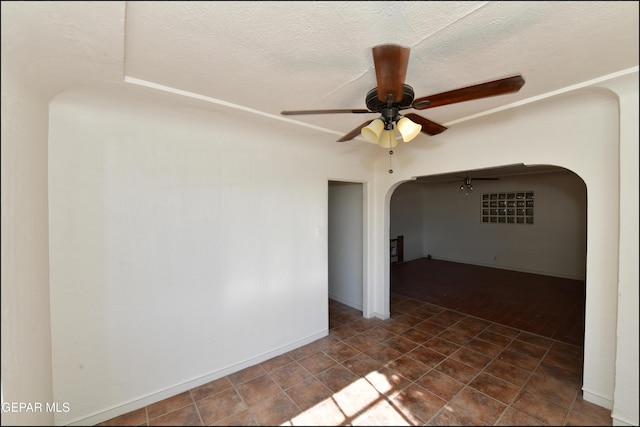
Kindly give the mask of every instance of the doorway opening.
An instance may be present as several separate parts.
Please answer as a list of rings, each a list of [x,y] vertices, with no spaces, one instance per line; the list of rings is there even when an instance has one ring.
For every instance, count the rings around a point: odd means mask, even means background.
[[[355,182],[328,181],[328,288],[329,298],[361,311],[363,310],[364,254],[363,238],[364,234],[364,205],[363,184]]]

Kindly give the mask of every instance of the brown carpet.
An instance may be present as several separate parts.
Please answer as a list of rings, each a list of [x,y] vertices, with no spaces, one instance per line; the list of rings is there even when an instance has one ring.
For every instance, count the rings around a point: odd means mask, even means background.
[[[391,267],[391,292],[438,305],[481,318],[572,344],[582,346],[584,338],[585,281],[583,281],[500,269],[424,258],[401,263],[393,263]]]

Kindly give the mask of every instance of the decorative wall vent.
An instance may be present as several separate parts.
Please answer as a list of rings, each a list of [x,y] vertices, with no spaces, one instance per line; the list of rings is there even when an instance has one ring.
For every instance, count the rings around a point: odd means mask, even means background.
[[[482,223],[528,224],[534,224],[534,191],[526,191],[524,192],[516,192],[494,193],[482,194],[482,198],[481,219]]]

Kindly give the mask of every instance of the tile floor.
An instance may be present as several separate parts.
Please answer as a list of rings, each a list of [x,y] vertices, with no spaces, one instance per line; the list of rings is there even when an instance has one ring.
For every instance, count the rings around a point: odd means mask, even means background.
[[[393,425],[552,425],[556,426],[611,425],[610,411],[587,402],[581,397],[582,348],[577,346],[392,293],[390,320],[364,319],[361,312],[333,300],[329,301],[330,331],[328,336],[300,348],[98,425]]]
[[[390,286],[391,292],[437,305],[543,336],[580,346],[584,343],[585,321],[585,281],[468,264],[434,259],[420,258],[406,262],[392,263]]]

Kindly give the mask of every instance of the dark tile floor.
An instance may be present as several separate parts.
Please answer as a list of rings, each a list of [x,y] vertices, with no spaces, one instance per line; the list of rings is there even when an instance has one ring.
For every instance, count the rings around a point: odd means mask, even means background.
[[[609,411],[583,400],[581,392],[582,347],[510,327],[394,293],[391,297],[391,319],[364,319],[361,312],[335,301],[329,303],[330,334],[326,337],[287,353],[164,400],[105,422],[99,425],[421,425],[612,425]]]
[[[576,345],[582,346],[584,341],[585,313],[585,281],[501,269],[425,258],[405,262],[392,264],[391,273],[391,291],[406,296],[472,315],[495,322]]]

